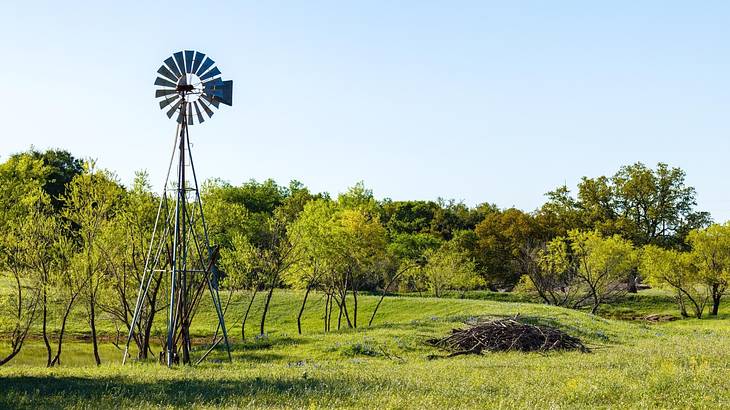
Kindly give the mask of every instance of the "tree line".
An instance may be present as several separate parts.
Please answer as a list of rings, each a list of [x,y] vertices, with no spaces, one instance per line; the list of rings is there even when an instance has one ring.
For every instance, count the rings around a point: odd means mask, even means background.
[[[614,175],[582,179],[574,193],[564,185],[546,194],[546,203],[530,213],[515,208],[501,209],[490,202],[471,207],[453,200],[421,201],[378,200],[362,182],[334,197],[327,193],[313,193],[297,180],[283,186],[271,180],[234,185],[222,180],[208,180],[201,189],[210,240],[220,247],[221,287],[249,294],[240,325],[241,339],[246,338],[246,327],[254,301],[263,297],[263,311],[258,320],[258,334],[265,334],[267,313],[277,288],[288,287],[303,290],[302,305],[296,314],[299,331],[310,292],[325,294],[322,331],[373,324],[387,292],[411,292],[441,296],[447,291],[463,292],[474,289],[530,292],[546,303],[595,311],[623,293],[635,291],[641,281],[674,290],[681,313],[700,317],[708,300],[715,315],[727,285],[730,257],[729,225],[712,225],[709,214],[696,209],[696,191],[685,183],[685,172],[661,163],[652,169],[640,163],[621,167]],[[122,333],[128,332],[160,196],[153,192],[146,173],[138,172],[131,186],[124,186],[112,172],[98,168],[93,161],[81,161],[65,150],[31,151],[15,154],[0,165],[0,270],[3,276],[3,321],[9,329],[10,353],[0,360],[1,365],[18,354],[29,333],[39,324],[49,366],[59,365],[67,321],[72,312],[81,312],[87,317],[95,362],[100,363],[96,325],[100,317],[113,322]],[[143,312],[133,335],[141,358],[148,358],[156,314],[166,308],[167,277],[156,275],[146,296],[148,308]],[[364,292],[381,295],[375,309],[366,319],[359,314],[358,297]]]

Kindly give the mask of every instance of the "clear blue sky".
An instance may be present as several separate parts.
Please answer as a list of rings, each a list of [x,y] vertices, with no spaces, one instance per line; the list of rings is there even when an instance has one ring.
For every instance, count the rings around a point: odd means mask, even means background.
[[[202,177],[220,177],[234,183],[271,177],[283,184],[294,177],[317,191],[336,193],[362,179],[380,198],[407,199],[455,198],[471,205],[486,202],[532,210],[544,202],[544,193],[563,183],[574,187],[582,176],[610,175],[622,165],[640,161],[653,165],[660,160],[687,170],[687,182],[697,188],[699,204],[721,222],[730,218],[730,18],[730,2],[645,1],[383,2],[307,2],[5,1],[0,7],[1,157],[33,146],[66,148],[78,156],[97,158],[100,165],[116,171],[123,182],[131,181],[134,170],[147,169],[158,187],[163,177],[176,125],[158,109],[153,93],[156,69],[174,50],[199,49],[215,59],[225,78],[235,80],[234,106],[221,108],[209,122],[191,129],[197,170]]]

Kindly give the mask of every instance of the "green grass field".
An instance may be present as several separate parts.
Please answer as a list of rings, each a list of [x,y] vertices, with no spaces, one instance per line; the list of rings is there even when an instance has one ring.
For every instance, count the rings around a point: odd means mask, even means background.
[[[365,327],[377,297],[363,296],[358,320],[362,328],[322,333],[323,298],[315,294],[305,313],[302,336],[297,335],[295,317],[302,295],[294,291],[276,291],[267,327],[268,338],[241,342],[239,323],[246,297],[236,295],[227,315],[233,342],[234,363],[223,362],[221,352],[201,366],[168,369],[153,362],[120,366],[121,352],[108,341],[102,345],[102,367],[92,366],[91,344],[78,338],[86,331],[83,316],[74,317],[72,332],[75,340],[64,346],[63,367],[45,369],[45,351],[40,340],[34,338],[16,359],[0,369],[0,408],[70,407],[75,408],[204,407],[213,408],[270,407],[489,408],[730,408],[730,327],[726,318],[675,321],[655,324],[639,321],[616,320],[538,304],[491,300],[488,294],[466,296],[482,299],[443,299],[411,297],[387,297],[372,328]],[[424,339],[444,335],[470,317],[514,315],[518,313],[527,320],[558,326],[593,347],[593,353],[494,353],[481,356],[429,359],[428,355],[443,354],[424,344]],[[640,316],[646,313],[673,313],[670,299],[661,294],[651,293],[628,299],[605,313],[612,317]],[[197,336],[211,335],[214,328],[210,309],[201,313],[192,331]],[[257,333],[259,304],[246,328],[248,336]],[[108,321],[101,324],[106,339],[114,339],[116,332]]]

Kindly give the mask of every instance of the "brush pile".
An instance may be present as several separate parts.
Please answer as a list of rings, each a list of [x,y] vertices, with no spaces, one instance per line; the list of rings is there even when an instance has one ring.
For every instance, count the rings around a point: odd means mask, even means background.
[[[453,329],[450,335],[440,339],[431,339],[426,342],[431,345],[450,352],[449,357],[466,354],[480,354],[484,351],[492,352],[503,351],[544,352],[555,350],[578,350],[585,353],[591,351],[577,338],[573,337],[558,329],[551,327],[530,324],[519,322],[516,315],[514,318],[492,320],[478,323],[466,329]]]

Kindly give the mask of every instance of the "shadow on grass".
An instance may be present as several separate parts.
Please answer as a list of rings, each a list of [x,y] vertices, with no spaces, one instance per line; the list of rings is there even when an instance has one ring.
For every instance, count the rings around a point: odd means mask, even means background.
[[[185,407],[196,406],[234,406],[255,403],[259,405],[274,404],[290,406],[304,405],[314,400],[319,401],[324,397],[346,397],[379,387],[362,380],[347,382],[342,380],[309,378],[255,378],[236,380],[221,379],[207,380],[182,378],[174,380],[151,380],[143,382],[136,378],[116,376],[87,378],[79,377],[59,377],[12,376],[0,378],[0,408],[63,408],[67,407],[104,408],[163,406]]]

